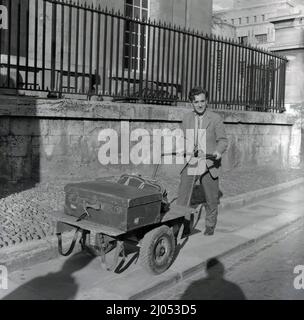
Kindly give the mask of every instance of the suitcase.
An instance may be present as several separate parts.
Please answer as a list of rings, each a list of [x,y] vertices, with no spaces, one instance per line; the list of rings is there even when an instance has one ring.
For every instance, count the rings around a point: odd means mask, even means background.
[[[162,192],[157,188],[147,184],[140,188],[138,186],[126,185],[122,179],[120,183],[101,180],[103,181],[98,181],[68,184],[65,188],[65,214],[77,217],[79,221],[84,219],[88,221],[115,228],[125,232],[133,230],[137,228],[161,222],[161,206],[163,198]]]

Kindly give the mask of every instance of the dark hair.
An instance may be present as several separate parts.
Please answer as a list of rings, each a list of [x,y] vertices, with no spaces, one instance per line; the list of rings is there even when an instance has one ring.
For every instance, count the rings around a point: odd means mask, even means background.
[[[207,100],[208,98],[208,91],[205,89],[199,86],[195,86],[197,87],[192,88],[190,91],[188,96],[190,101],[192,102],[194,100],[194,96],[204,93]]]

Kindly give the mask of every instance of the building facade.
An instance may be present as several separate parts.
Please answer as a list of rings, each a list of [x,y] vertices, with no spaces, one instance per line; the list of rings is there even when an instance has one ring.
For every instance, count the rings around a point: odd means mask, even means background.
[[[146,11],[146,14],[150,19],[165,22],[168,24],[171,23],[171,24],[196,30],[206,33],[210,33],[211,29],[212,11],[212,0],[165,0],[167,1],[159,0],[80,0],[80,3],[92,4],[96,6],[100,5],[103,8],[113,9],[116,11],[120,10],[120,12],[128,14],[133,11],[134,16],[142,17],[142,10]]]
[[[273,24],[269,21],[274,17],[280,15],[283,13],[293,14],[297,13],[301,10],[301,6],[294,1],[288,0],[258,0],[253,2],[248,0],[235,0],[231,3],[231,7],[227,9],[227,5],[226,1],[220,0],[214,0],[215,7],[214,16],[215,20],[215,24],[219,24],[216,21],[224,22],[230,24],[230,28],[235,28],[235,40],[243,44],[249,44],[264,48],[265,49],[271,49],[275,41],[275,30]],[[231,31],[227,33],[231,36]],[[222,36],[227,36],[225,32]]]
[[[59,76],[51,80],[53,86],[71,86],[71,83],[62,83],[70,80],[61,75],[83,72],[83,81],[86,88],[91,89],[92,74],[98,78],[100,73],[108,75],[103,82],[110,81],[119,74],[123,81],[126,74],[131,69],[136,74],[139,70],[141,61],[139,57],[144,55],[144,69],[146,69],[146,59],[149,49],[158,42],[161,58],[170,50],[170,43],[165,44],[163,38],[167,36],[159,33],[151,27],[151,39],[148,39],[147,28],[141,29],[140,25],[117,17],[125,16],[135,19],[142,19],[164,24],[197,31],[206,34],[211,34],[212,8],[212,0],[80,0],[75,4],[68,1],[57,2],[56,5],[47,0],[1,0],[0,12],[2,23],[0,38],[1,85],[24,83],[25,77],[35,89],[43,87],[49,77],[48,71],[41,73],[39,69],[56,70]],[[114,17],[110,15],[100,14],[100,10],[119,14]],[[157,65],[152,65],[153,71],[158,72]],[[167,75],[172,71],[165,66]],[[74,90],[78,91],[77,84],[73,84]],[[155,39],[152,39],[152,30],[155,34]],[[8,68],[9,64],[17,67]],[[32,67],[33,72],[28,72]],[[109,58],[113,55],[113,61]],[[95,84],[99,81],[95,79]]]

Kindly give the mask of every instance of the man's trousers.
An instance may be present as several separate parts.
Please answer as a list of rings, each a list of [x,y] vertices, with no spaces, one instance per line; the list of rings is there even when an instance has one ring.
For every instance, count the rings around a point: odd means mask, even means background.
[[[191,206],[191,199],[193,188],[199,178],[204,190],[206,203],[204,203],[205,207],[206,215],[205,222],[205,226],[215,228],[217,221],[218,212],[219,194],[219,179],[212,177],[209,171],[206,171],[203,175],[199,176],[192,176],[187,174],[187,168],[181,173],[181,179],[179,187],[177,204],[185,206]]]
[[[219,194],[219,180],[218,178],[214,179],[211,175],[209,171],[208,170],[205,174],[200,177],[200,180],[202,185],[204,189],[206,200],[205,209],[206,211],[205,226],[215,228],[217,221],[218,212]]]

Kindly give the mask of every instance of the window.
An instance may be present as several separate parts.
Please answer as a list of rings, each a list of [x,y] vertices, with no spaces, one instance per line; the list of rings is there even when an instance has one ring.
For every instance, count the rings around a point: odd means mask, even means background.
[[[249,22],[249,17],[246,17],[246,21],[248,25]]]
[[[242,22],[242,18],[239,18],[239,24],[243,23]]]
[[[256,24],[257,20],[257,16],[254,16],[254,21]]]
[[[240,44],[246,45],[248,42],[248,36],[243,36],[238,38]]]
[[[234,19],[231,19],[231,23],[234,24]]]
[[[265,21],[265,15],[263,13],[262,17],[262,21]]]
[[[267,43],[267,34],[258,34],[256,35],[255,36],[255,37],[257,41],[257,43],[261,44],[263,43]]]
[[[140,62],[141,44],[142,36],[144,39],[144,53],[143,57],[144,63],[144,68],[145,70],[146,54],[146,28],[143,29],[143,34],[141,34],[141,24],[131,21],[127,21],[125,29],[124,57],[124,68],[129,68],[138,70],[140,66]],[[133,19],[148,20],[148,0],[125,0],[125,15]]]

